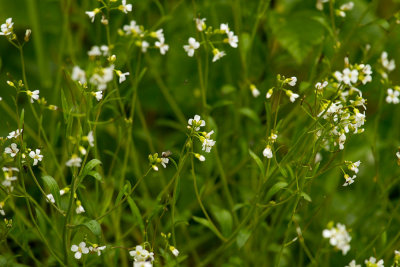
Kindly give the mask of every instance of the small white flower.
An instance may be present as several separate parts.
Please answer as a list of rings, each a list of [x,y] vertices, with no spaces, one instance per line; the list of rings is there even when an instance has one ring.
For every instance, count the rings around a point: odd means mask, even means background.
[[[291,77],[289,82],[288,83],[289,85],[293,87],[294,86],[296,85],[297,79],[296,77]]]
[[[155,46],[160,49],[160,53],[163,55],[165,55],[165,54],[168,50],[169,49],[169,45],[164,43],[164,40],[160,41],[156,41],[155,43]]]
[[[345,174],[344,177],[346,181],[345,182],[343,185],[343,186],[347,186],[353,183],[354,183],[355,178],[356,180],[356,175],[353,175],[351,178],[349,175]]]
[[[224,23],[220,24],[220,30],[221,32],[225,32],[227,35],[229,32],[229,28],[228,24],[222,24]]]
[[[260,94],[260,92],[253,83],[252,85],[251,83],[250,88],[250,89],[252,93],[253,97],[257,98]]]
[[[99,47],[97,46],[92,46],[91,50],[88,51],[88,56],[92,57],[101,56],[102,54],[102,53]]]
[[[202,150],[203,150],[207,153],[209,153],[210,152],[212,147],[214,146],[216,142],[214,140],[206,138],[204,138],[202,142]]]
[[[263,156],[269,158],[269,159],[273,157],[273,152],[272,154],[271,146],[269,145],[267,145],[265,149],[263,151]]]
[[[400,160],[400,152],[397,152],[396,155],[399,160]]]
[[[93,244],[95,245],[89,247],[89,250],[93,252],[97,253],[98,256],[100,256],[102,251],[103,250],[107,247],[105,246],[98,246],[97,244]]]
[[[269,89],[266,95],[267,100],[268,99],[272,96],[273,92],[273,88]]]
[[[166,167],[167,163],[168,165],[169,159],[168,157],[162,157],[161,160],[161,164],[165,169]]]
[[[97,8],[92,11],[87,11],[85,12],[89,17],[90,18],[92,23],[94,22],[96,14],[100,12],[100,9]]]
[[[14,23],[12,22],[12,18],[8,18],[6,21],[6,23],[1,25],[1,30],[0,35],[4,35],[5,36],[9,35],[13,33],[13,25]]]
[[[110,51],[108,46],[106,45],[101,45],[100,48],[101,52],[102,50],[102,55],[104,56],[108,56]]]
[[[50,201],[51,203],[55,203],[55,200],[53,195],[51,194],[46,195],[47,198],[46,201]]]
[[[195,152],[194,156],[201,161],[205,161],[206,159],[203,155],[196,153]]]
[[[87,82],[86,75],[85,71],[83,70],[78,66],[74,66],[71,77],[71,79],[75,81],[79,81],[81,84],[85,84]]]
[[[360,166],[361,161],[356,161],[358,162],[347,162],[348,164],[348,169],[356,173],[356,175],[359,171],[358,167]]]
[[[295,100],[300,96],[298,94],[294,93],[290,90],[288,90],[287,89],[286,94],[289,98],[292,103],[296,101]]]
[[[351,85],[353,82],[353,84],[357,82],[359,73],[358,72],[358,71],[354,69],[352,70],[348,69],[350,68],[345,68],[343,71],[343,82],[348,85]]]
[[[76,203],[77,206],[75,212],[76,210],[76,214],[80,214],[85,212],[85,210],[82,205],[80,200],[77,200]]]
[[[154,253],[152,252],[150,252],[143,248],[143,247],[139,245],[137,246],[136,246],[134,250],[130,251],[129,252],[130,256],[134,257],[135,262],[145,262],[148,260],[153,261],[154,259]]]
[[[394,59],[388,60],[388,54],[385,50],[383,53],[382,51],[381,58],[382,66],[388,70],[390,72],[394,70],[396,66],[395,67],[395,63]]]
[[[32,102],[30,103],[34,103],[34,100],[38,100],[39,99],[39,95],[40,91],[39,90],[35,90],[33,91],[27,90],[27,95],[31,97],[30,101]]]
[[[17,129],[17,130],[10,132],[7,137],[8,139],[17,138],[23,131],[23,129]]]
[[[40,149],[36,149],[35,151],[30,151],[29,156],[34,160],[33,165],[33,166],[37,165],[38,161],[42,161],[43,157],[44,156],[39,153],[41,152]]]
[[[66,162],[66,166],[69,167],[80,167],[81,165],[82,159],[75,154],[73,154],[71,158],[72,159],[70,159]]]
[[[341,250],[343,255],[346,255],[347,253],[350,249],[350,244],[351,238],[346,229],[346,226],[342,224],[338,223],[337,222],[336,227],[332,227],[331,229],[327,229],[323,230],[323,234],[322,232],[324,238],[329,238],[329,240],[330,244],[340,250]]]
[[[163,31],[163,29],[158,29],[157,31],[153,32],[150,33],[150,36],[154,38],[156,38],[162,43],[164,43],[165,39]]]
[[[386,98],[386,102],[389,103],[398,104],[400,101],[399,97],[400,93],[399,91],[391,89],[390,87],[388,90],[387,88],[387,92],[388,96]]]
[[[86,247],[86,243],[85,242],[81,242],[78,247],[76,244],[75,246],[75,244],[71,246],[71,251],[76,253],[74,255],[74,256],[76,259],[80,259],[82,256],[82,254],[87,254],[89,253],[89,249]]]
[[[350,2],[343,4],[340,6],[340,10],[343,11],[348,11],[353,9],[354,5],[354,4],[353,2]]]
[[[127,13],[132,11],[132,4],[126,4],[126,0],[122,0],[122,5],[119,6],[119,9],[123,12],[127,14]]]
[[[172,254],[176,257],[178,257],[179,253],[179,252],[174,246],[170,246],[169,248]]]
[[[371,257],[367,260],[365,260],[365,263],[367,267],[384,267],[384,260],[382,259],[377,262],[377,261],[375,257]]]
[[[94,147],[94,140],[93,131],[90,131],[87,136],[87,140],[90,146],[93,147]]]
[[[361,265],[355,263],[357,262],[354,260],[352,260],[349,264],[344,267],[361,267]]]
[[[195,115],[193,119],[189,119],[188,122],[189,125],[193,127],[194,127],[195,131],[199,131],[200,129],[200,127],[202,127],[206,125],[204,120],[201,120],[201,117],[199,115]]]
[[[344,149],[344,145],[346,140],[346,136],[345,133],[341,133],[338,139],[339,147],[340,150],[343,150]]]
[[[117,70],[116,72],[119,77],[119,83],[121,83],[126,80],[126,76],[127,76],[131,74],[128,72],[122,73],[121,71]]]
[[[315,87],[318,91],[322,91],[328,84],[328,83],[329,82],[325,81],[322,83],[318,82],[315,86]]]
[[[124,30],[126,35],[138,35],[142,34],[142,31],[139,24],[138,26],[136,23],[136,21],[132,20],[129,25],[125,25],[123,26],[123,30]]]
[[[212,62],[215,62],[220,59],[227,54],[223,51],[219,51],[219,50],[215,48],[213,51],[214,56],[213,57]]]
[[[192,37],[190,37],[188,41],[189,44],[183,46],[185,51],[186,51],[189,57],[193,57],[195,50],[199,48],[200,47],[200,43],[196,41],[196,39]]]
[[[205,25],[206,18],[202,18],[202,19],[197,18],[195,19],[196,25],[197,30],[201,32],[202,31],[206,29],[206,23]]]
[[[13,143],[9,146],[11,147],[6,147],[4,152],[7,154],[10,154],[11,157],[15,157],[16,155],[19,151],[19,150],[16,143]]]
[[[154,265],[151,262],[147,261],[134,261],[133,263],[133,267],[151,267]]]
[[[144,53],[146,53],[149,46],[149,43],[146,41],[142,41],[141,44],[141,51]]]
[[[92,92],[92,95],[96,97],[95,98],[98,100],[96,101],[100,101],[103,97],[103,92],[101,91],[95,91],[97,92]]]

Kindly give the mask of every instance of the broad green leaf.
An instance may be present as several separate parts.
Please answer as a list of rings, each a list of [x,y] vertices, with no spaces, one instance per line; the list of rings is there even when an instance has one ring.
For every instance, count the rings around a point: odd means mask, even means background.
[[[101,227],[99,223],[95,220],[91,220],[85,223],[80,225],[80,226],[84,226],[90,230],[93,234],[97,236],[101,236]]]
[[[288,183],[281,181],[282,182],[277,182],[277,183],[273,185],[267,193],[265,199],[265,200],[269,200],[271,197],[284,188],[288,185]]]
[[[251,232],[247,229],[241,229],[238,234],[236,238],[236,242],[239,248],[242,248],[245,244],[249,238],[251,234]]]
[[[258,166],[262,174],[262,177],[266,176],[265,175],[265,169],[263,164],[261,160],[253,151],[249,149],[249,153],[250,155],[254,160]]]
[[[102,181],[102,177],[97,171],[91,170],[93,171],[89,171],[88,175],[91,176],[96,179],[100,181]]]
[[[213,226],[207,219],[199,217],[193,216],[193,220],[200,224],[201,224],[206,227],[208,228],[217,235],[218,235],[218,234]]]
[[[89,172],[93,170],[92,169],[98,165],[100,165],[102,164],[100,160],[96,159],[92,159],[85,165],[82,172],[80,176],[80,181],[79,183],[83,181],[84,178],[88,175],[89,175]]]
[[[57,206],[61,205],[60,204],[60,190],[58,185],[54,178],[48,175],[42,176],[42,178],[45,185],[50,192],[53,196],[55,200]]]
[[[231,213],[228,210],[219,208],[220,207],[212,206],[212,211],[214,216],[219,224],[221,228],[221,231],[224,236],[229,236],[232,232],[233,221]]]
[[[301,192],[301,195],[306,201],[311,202],[312,202],[312,200],[310,196],[306,193],[305,192]]]

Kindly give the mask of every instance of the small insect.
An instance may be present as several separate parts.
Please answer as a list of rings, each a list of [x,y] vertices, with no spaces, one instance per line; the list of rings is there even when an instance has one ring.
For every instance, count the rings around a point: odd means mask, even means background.
[[[172,155],[172,152],[168,150],[166,152],[162,152],[162,156],[163,158],[167,158]]]

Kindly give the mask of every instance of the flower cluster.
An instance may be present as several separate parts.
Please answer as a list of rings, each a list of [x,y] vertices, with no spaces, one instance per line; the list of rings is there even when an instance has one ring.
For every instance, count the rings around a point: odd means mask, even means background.
[[[209,153],[216,142],[215,140],[211,139],[211,135],[215,133],[214,132],[213,130],[207,133],[208,132],[202,132],[201,133],[200,128],[205,126],[206,125],[205,121],[201,119],[200,115],[195,115],[194,118],[189,119],[187,128],[191,131],[189,135],[196,137],[202,144],[202,150],[206,152],[207,153]],[[193,155],[201,161],[205,161],[205,157],[197,153],[193,153],[195,154]]]
[[[150,165],[153,169],[153,170],[157,171],[159,170],[157,165],[160,164],[165,168],[169,162],[169,157],[171,154],[170,150],[166,152],[162,152],[161,157],[158,157],[158,153],[156,153],[152,155],[151,154],[148,156]]]
[[[19,172],[19,169],[15,167],[3,167],[2,169],[4,176],[4,180],[2,181],[2,185],[6,188],[7,188],[9,192],[12,192],[14,188],[13,186],[13,182],[15,182],[18,178],[16,175],[17,172]]]
[[[233,31],[231,31],[228,25],[224,23],[220,25],[219,29],[214,29],[210,25],[208,28],[205,22],[207,18],[195,18],[196,29],[200,32],[203,40],[201,44],[194,38],[190,37],[188,41],[188,45],[184,45],[184,49],[187,53],[189,57],[193,56],[196,49],[198,49],[202,45],[209,47],[213,53],[213,57],[212,62],[216,62],[217,61],[226,55],[225,51],[220,50],[214,46],[218,43],[221,43],[221,35],[222,37],[222,42],[230,45],[231,47],[236,48],[238,47],[238,42],[239,42],[238,38]],[[211,40],[214,36],[219,36],[219,40]]]
[[[291,90],[284,87],[287,85],[293,87],[296,85],[297,81],[297,77],[284,78],[286,77],[279,74],[277,76],[277,88],[273,87],[269,89],[266,95],[266,98],[269,99],[271,98],[276,90],[279,91],[284,91],[285,93],[288,97],[290,102],[294,103],[299,96],[299,94],[295,93]]]
[[[336,16],[343,17],[343,18],[346,17],[346,13],[354,8],[354,2],[350,1],[341,5],[339,8],[334,9],[334,12]],[[324,7],[323,8],[323,4],[329,2],[329,0],[317,0],[316,3],[316,7],[317,9],[322,11]]]
[[[127,13],[132,11],[132,4],[128,4],[127,5],[126,0],[121,0],[121,4],[118,6],[111,6],[107,7],[105,2],[101,1],[102,4],[103,2],[103,6],[99,8],[95,8],[94,10],[85,12],[86,14],[90,19],[92,23],[93,23],[97,14],[101,13],[102,15],[101,23],[105,24],[106,26],[108,23],[108,19],[107,21],[105,14],[102,12],[104,8],[105,9],[109,8],[115,10],[119,10],[124,13],[127,14]],[[115,1],[109,1],[110,5],[113,2],[117,2]]]
[[[0,34],[1,35],[3,35],[10,39],[15,39],[16,37],[13,31],[13,27],[14,23],[12,22],[12,18],[8,18],[5,23],[0,26],[1,31]]]
[[[343,186],[347,186],[353,183],[359,170],[358,168],[361,162],[359,161],[352,163],[354,162],[349,161],[345,161],[345,163],[347,166],[348,170],[353,171],[355,174],[351,177],[346,173],[344,171],[345,184],[344,182]]]
[[[329,239],[329,243],[336,248],[336,249],[341,250],[343,255],[346,255],[347,253],[350,249],[350,244],[351,238],[347,230],[346,231],[346,226],[340,223],[337,223],[335,228],[333,225],[333,221],[328,225],[328,229],[324,229],[322,234],[324,238],[328,238]]]
[[[371,257],[367,260],[365,260],[366,267],[384,267],[384,260],[382,259],[378,260],[374,257]]]
[[[271,158],[273,157],[272,148],[271,150],[272,145],[276,142],[278,136],[277,133],[278,132],[272,131],[269,137],[268,136],[267,144],[263,152],[264,157]]]
[[[81,259],[82,255],[85,254],[94,253],[100,256],[102,251],[107,248],[105,247],[107,246],[100,246],[97,244],[93,244],[90,246],[88,248],[85,242],[80,242],[79,245],[77,245],[73,244],[71,247],[71,251],[74,252],[74,257],[77,259]]]
[[[141,246],[139,245],[137,245],[134,250],[128,252],[133,258],[134,256],[134,267],[151,267],[153,266],[152,262],[154,261],[154,253],[152,252],[150,252]]]

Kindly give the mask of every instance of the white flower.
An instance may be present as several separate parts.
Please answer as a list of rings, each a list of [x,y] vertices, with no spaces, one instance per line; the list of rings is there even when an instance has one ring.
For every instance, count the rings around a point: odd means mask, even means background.
[[[33,164],[33,166],[37,165],[38,161],[42,161],[43,157],[44,156],[39,153],[41,152],[40,149],[36,149],[35,152],[33,151],[30,152],[29,155],[34,161]]]
[[[269,89],[266,95],[267,100],[268,99],[272,96],[273,92],[273,88]]]
[[[197,30],[201,32],[202,31],[206,29],[206,23],[205,25],[206,18],[202,18],[202,19],[197,18],[195,19],[196,25]]]
[[[190,127],[191,126],[194,127],[195,131],[199,131],[201,126],[202,127],[205,126],[205,121],[200,119],[202,118],[198,115],[195,115],[193,119],[189,119],[188,122],[189,125],[191,125],[187,127]]]
[[[39,99],[39,95],[40,91],[39,90],[35,90],[33,91],[27,90],[27,95],[31,97],[30,101],[32,102],[30,103],[34,103],[34,100],[38,100]]]
[[[220,24],[220,30],[221,32],[225,32],[227,35],[229,32],[229,28],[228,24],[222,24],[224,23]]]
[[[210,152],[212,147],[214,146],[216,142],[214,140],[206,138],[204,138],[202,142],[202,150],[203,150],[207,153],[209,153]]]
[[[5,212],[3,208],[4,208],[4,202],[0,202],[0,214],[3,216],[5,216]]]
[[[135,262],[144,262],[148,260],[153,261],[154,259],[154,253],[152,252],[150,252],[143,248],[141,245],[136,246],[134,250],[128,252],[133,257],[134,257]]]
[[[290,90],[288,90],[287,89],[286,94],[290,99],[290,100],[292,103],[296,101],[295,100],[300,96],[298,94],[294,93]]]
[[[200,43],[196,41],[196,39],[192,37],[190,37],[188,41],[189,44],[183,46],[185,51],[186,51],[189,57],[192,57],[194,54],[195,50],[199,48],[200,47]]]
[[[10,132],[7,137],[8,139],[17,138],[23,131],[23,129],[17,129],[17,130]]]
[[[343,4],[340,6],[340,10],[344,11],[348,11],[353,9],[354,5],[354,4],[353,2],[350,2]]]
[[[169,160],[170,159],[166,157],[162,157],[161,160],[161,165],[165,168],[166,168],[166,164],[168,164]]]
[[[100,246],[100,248],[97,244],[93,244],[95,245],[89,247],[89,250],[93,252],[97,253],[98,257],[99,256],[101,255],[101,251],[105,249],[107,247],[105,246]]]
[[[109,67],[105,68],[101,68],[97,69],[97,72],[93,74],[89,81],[90,81],[90,83],[98,87],[96,88],[101,91],[105,90],[107,87],[107,83],[113,80],[114,65],[110,65]]]
[[[50,201],[51,203],[55,203],[55,200],[53,195],[51,194],[46,195],[47,198],[46,201]]]
[[[109,54],[109,47],[106,45],[101,45],[100,48],[101,52],[102,50],[102,55],[104,56],[108,56]]]
[[[376,259],[377,258],[371,257],[367,260],[365,260],[365,263],[367,267],[384,267],[384,260],[382,259],[377,262]]]
[[[194,156],[201,161],[205,161],[205,157],[203,155],[196,153],[195,152]]]
[[[88,56],[93,57],[97,56],[101,56],[102,54],[102,53],[99,47],[97,46],[92,46],[91,50],[88,51]]]
[[[399,160],[400,160],[400,152],[397,152],[396,155]]]
[[[352,70],[348,69],[350,68],[345,68],[343,71],[342,80],[345,84],[350,85],[353,83],[356,83],[358,79],[358,75],[359,75],[358,71],[354,69]]]
[[[399,96],[400,92],[396,90],[394,90],[390,88],[386,90],[388,91],[387,92],[388,96],[386,98],[386,102],[389,103],[398,104],[400,101]]]
[[[151,262],[147,261],[134,261],[133,263],[133,267],[151,267],[154,265]]]
[[[291,86],[295,86],[297,81],[297,78],[295,77],[291,77],[289,82],[287,83]]]
[[[214,62],[218,60],[227,54],[223,51],[219,51],[219,50],[215,48],[213,51],[214,56],[213,57],[212,62]]]
[[[360,166],[361,161],[356,161],[358,162],[347,162],[348,164],[348,169],[356,173],[356,175],[359,171],[358,167]]]
[[[160,40],[162,41],[157,41],[155,42],[155,46],[159,48],[160,49],[160,53],[163,55],[165,55],[165,54],[168,50],[169,49],[169,45],[164,43],[164,40]]]
[[[238,36],[234,35],[234,33],[235,32],[231,31],[227,33],[227,37],[229,38],[226,39],[230,46],[234,48],[237,48],[238,46],[238,41],[239,43]]]
[[[154,38],[156,38],[162,43],[164,43],[165,38],[164,36],[163,29],[158,29],[157,31],[153,32],[150,33],[150,36]]]
[[[356,175],[353,175],[351,178],[349,175],[345,174],[344,177],[346,181],[345,182],[343,185],[343,186],[347,186],[353,183],[354,183],[355,178],[356,180]]]
[[[260,94],[260,92],[256,87],[255,85],[251,84],[250,87],[250,89],[252,93],[253,97],[257,98]]]
[[[66,166],[71,167],[80,167],[81,165],[82,159],[75,154],[73,154],[71,158],[72,159],[70,159],[66,162]]]
[[[322,160],[322,156],[321,153],[317,152],[319,153],[316,153],[315,159],[315,163],[317,163],[321,161]]]
[[[129,25],[125,25],[123,26],[123,30],[124,30],[126,35],[131,35],[129,34],[138,35],[142,33],[142,31],[139,24],[138,26],[136,23],[136,21],[132,20]]]
[[[90,131],[87,136],[87,138],[86,136],[88,142],[91,147],[94,147],[94,140],[93,131]]]
[[[361,64],[360,67],[362,67],[362,72],[364,75],[363,79],[361,80],[363,84],[365,84],[372,81],[372,70],[370,65],[368,64],[367,63],[364,67],[364,64]]]
[[[361,265],[355,263],[357,262],[354,260],[352,260],[349,264],[344,267],[361,267]]]
[[[85,212],[85,210],[82,205],[80,200],[77,200],[76,203],[77,206],[75,211],[76,211],[77,214],[80,214]]]
[[[127,14],[127,13],[132,11],[132,4],[126,4],[126,0],[122,0],[122,5],[119,6],[119,9],[123,12]]]
[[[13,25],[14,23],[12,22],[12,18],[8,18],[6,21],[6,23],[1,25],[1,30],[0,35],[4,35],[6,36],[12,34],[13,30]]]
[[[83,70],[78,66],[74,66],[71,77],[71,79],[75,81],[79,81],[81,84],[85,84],[87,82],[86,75],[85,71]]]
[[[149,43],[146,41],[142,41],[141,44],[141,50],[143,53],[147,52],[148,46],[149,48]]]
[[[328,84],[328,83],[329,82],[325,81],[322,83],[318,82],[315,86],[315,87],[318,91],[322,91]]]
[[[11,147],[6,147],[4,152],[7,154],[10,154],[11,157],[15,157],[16,155],[19,151],[19,150],[16,143],[13,143],[9,146]]]
[[[174,246],[170,246],[169,248],[172,254],[176,257],[178,257],[179,253],[179,252]]]
[[[267,145],[265,149],[263,151],[263,156],[269,158],[269,159],[273,157],[273,152],[272,154],[271,146],[269,145]]]
[[[78,245],[80,246],[74,245],[71,246],[71,251],[76,253],[74,255],[74,256],[76,259],[80,259],[82,256],[82,254],[87,254],[89,253],[89,249],[86,247],[86,243],[84,242],[82,242]]]
[[[388,70],[390,72],[394,70],[396,66],[395,67],[395,63],[394,59],[388,60],[388,54],[385,50],[383,53],[382,51],[381,58],[382,66]]]
[[[90,18],[92,23],[93,23],[95,18],[96,14],[100,12],[100,9],[97,8],[92,11],[87,11],[85,12],[89,17]]]
[[[339,147],[340,150],[343,150],[344,149],[344,145],[346,140],[346,136],[345,133],[341,133],[338,139]]]
[[[332,227],[331,229],[327,229],[323,230],[323,237],[325,238],[329,238],[329,240],[330,244],[340,250],[341,250],[343,255],[346,255],[347,253],[350,249],[350,244],[351,238],[346,229],[346,226],[342,224],[338,223],[337,222],[336,227]]]
[[[97,101],[100,101],[103,97],[103,92],[101,91],[95,91],[97,92],[92,92],[92,95],[96,97]]]
[[[126,76],[127,76],[131,74],[129,72],[123,73],[119,70],[116,71],[116,72],[119,77],[119,83],[121,83],[126,80]]]

